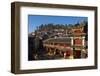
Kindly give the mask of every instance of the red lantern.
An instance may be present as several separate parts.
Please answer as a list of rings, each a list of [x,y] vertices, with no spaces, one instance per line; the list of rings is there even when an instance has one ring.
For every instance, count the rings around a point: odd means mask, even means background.
[[[66,56],[70,56],[71,54],[71,50],[67,50],[69,51],[66,51]]]

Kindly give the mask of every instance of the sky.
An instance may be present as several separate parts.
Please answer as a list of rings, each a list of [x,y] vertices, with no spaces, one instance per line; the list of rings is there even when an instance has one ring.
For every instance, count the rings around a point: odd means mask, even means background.
[[[28,29],[29,31],[28,32],[30,33],[35,31],[37,26],[41,25],[42,24],[47,24],[51,23],[56,24],[75,24],[79,22],[86,21],[88,21],[88,18],[87,17],[83,17],[69,16],[57,16],[43,15],[28,15]]]

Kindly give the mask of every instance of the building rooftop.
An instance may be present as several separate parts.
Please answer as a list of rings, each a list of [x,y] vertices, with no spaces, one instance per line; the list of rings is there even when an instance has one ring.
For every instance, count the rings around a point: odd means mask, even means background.
[[[44,43],[67,43],[71,44],[71,38],[61,37],[62,38],[58,37],[60,38],[50,38],[44,41]]]

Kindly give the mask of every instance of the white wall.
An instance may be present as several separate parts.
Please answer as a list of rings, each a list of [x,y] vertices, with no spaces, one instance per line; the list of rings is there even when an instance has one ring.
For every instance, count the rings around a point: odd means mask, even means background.
[[[99,17],[98,20],[100,20],[100,0],[9,0],[11,1],[7,0],[1,0],[0,3],[0,76],[15,76],[17,75],[15,75],[11,73],[10,72],[10,68],[11,52],[11,42],[10,38],[11,34],[11,21],[10,23],[11,19],[10,11],[11,6],[10,8],[10,3],[14,1],[20,1],[33,2],[48,3],[52,3],[63,4],[67,4],[82,5],[93,6],[97,6],[99,7],[98,10],[99,11],[98,16]],[[57,72],[44,73],[32,74],[22,74],[17,76],[54,76],[56,75],[57,76],[83,76],[81,75],[86,76],[84,75],[89,76],[99,76],[100,72],[99,74],[100,70],[100,58],[98,62],[99,66],[98,70],[89,70],[73,71]],[[98,39],[99,46],[100,44],[100,34]],[[99,55],[99,59],[100,57],[100,51],[98,51]],[[98,33],[100,33],[100,30],[98,30]],[[97,23],[100,24],[100,22]],[[100,28],[100,26],[97,27]],[[98,50],[100,50],[99,48]]]

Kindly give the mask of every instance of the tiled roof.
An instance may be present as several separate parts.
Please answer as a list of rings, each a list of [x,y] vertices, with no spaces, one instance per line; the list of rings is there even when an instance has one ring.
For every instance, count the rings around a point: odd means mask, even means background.
[[[61,37],[63,38],[51,38],[44,41],[45,43],[49,43],[47,42],[52,43],[71,43],[71,38],[69,38],[63,37],[65,38]]]

